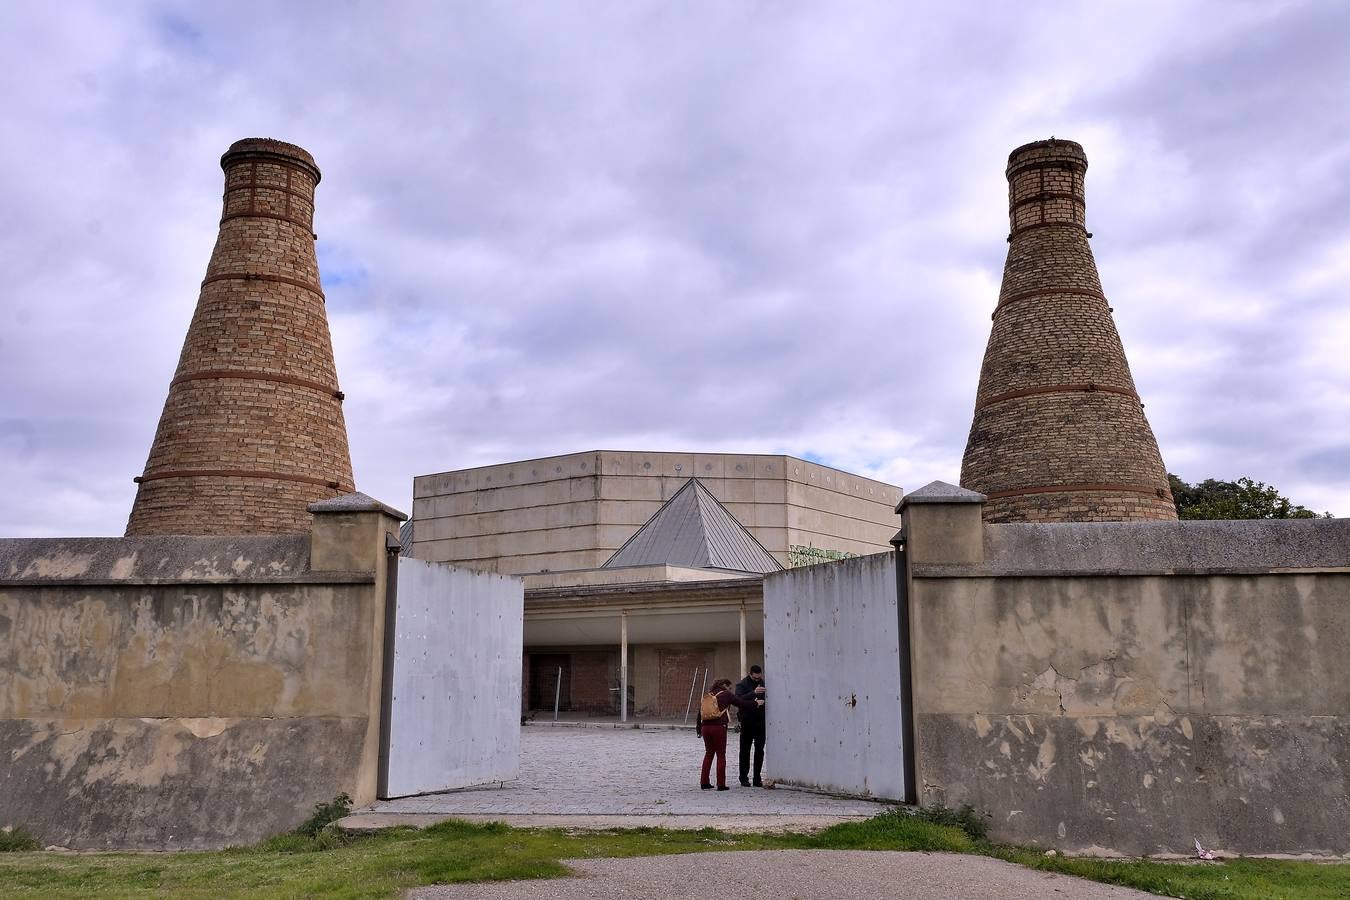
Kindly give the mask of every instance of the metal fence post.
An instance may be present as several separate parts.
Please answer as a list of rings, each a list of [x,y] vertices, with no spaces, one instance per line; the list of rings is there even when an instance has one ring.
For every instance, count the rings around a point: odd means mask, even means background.
[[[698,680],[699,669],[696,667],[695,671],[691,680],[691,686],[683,724],[687,725],[688,720],[692,706],[692,700]]]

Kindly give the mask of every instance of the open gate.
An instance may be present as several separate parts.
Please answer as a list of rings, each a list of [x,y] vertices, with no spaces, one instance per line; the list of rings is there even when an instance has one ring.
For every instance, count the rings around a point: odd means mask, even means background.
[[[523,581],[517,577],[477,572],[449,565],[399,557],[392,613],[392,666],[386,661],[383,728],[378,796],[384,799],[514,779],[518,775],[520,751],[521,671],[523,624]]]
[[[900,607],[897,602],[896,553],[886,553],[791,569],[767,575],[764,584],[764,648],[767,694],[768,767],[775,780],[826,791],[914,802],[906,774]]]

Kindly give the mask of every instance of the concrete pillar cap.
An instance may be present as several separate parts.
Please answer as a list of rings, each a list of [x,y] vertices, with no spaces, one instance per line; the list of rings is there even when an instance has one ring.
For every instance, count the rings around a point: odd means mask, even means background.
[[[906,505],[926,503],[947,504],[984,503],[987,499],[986,495],[941,481],[934,481],[917,490],[904,495],[895,510],[898,514]]]
[[[308,506],[307,510],[314,514],[372,512],[382,512],[401,521],[409,519],[408,515],[361,492],[354,492],[334,498],[313,503]]]

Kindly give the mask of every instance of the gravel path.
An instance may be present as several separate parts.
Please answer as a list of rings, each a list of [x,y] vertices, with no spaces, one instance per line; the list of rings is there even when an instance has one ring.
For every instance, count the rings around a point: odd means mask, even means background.
[[[785,850],[689,854],[670,856],[566,861],[578,875],[561,879],[427,887],[414,890],[407,896],[421,900],[468,898],[479,900],[612,900],[640,897],[652,900],[705,900],[710,896],[734,897],[738,900],[870,900],[900,896],[909,900],[1042,900],[1046,898],[1083,898],[1087,900],[1122,900],[1155,897],[1147,893],[1034,870],[990,858],[955,854],[870,851]]]

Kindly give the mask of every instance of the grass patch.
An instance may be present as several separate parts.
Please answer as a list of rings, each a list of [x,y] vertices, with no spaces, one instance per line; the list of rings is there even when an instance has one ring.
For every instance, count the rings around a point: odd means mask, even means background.
[[[389,897],[421,884],[555,877],[567,874],[562,858],[609,858],[726,850],[853,848],[916,850],[968,850],[972,845],[961,830],[917,821],[908,815],[889,813],[866,822],[841,824],[817,835],[785,834],[728,834],[712,828],[690,831],[644,828],[571,833],[560,829],[514,829],[499,823],[481,824],[452,820],[421,830],[394,828],[373,835],[339,838],[336,844],[325,846],[329,828],[312,837],[297,831],[269,839],[256,846],[210,853],[69,855],[42,853],[13,854],[0,861],[0,897],[133,897],[153,893],[186,898],[330,896],[340,898]]]
[[[1041,851],[992,846],[985,851],[989,855],[1040,870],[1072,875],[1096,881],[1130,887],[1170,897],[1184,897],[1188,900],[1342,900],[1350,896],[1350,864],[1289,861],[1243,858],[1213,863],[1192,864],[1129,860],[1111,860],[1065,857],[1045,857]]]
[[[596,832],[569,832],[559,829],[522,829],[452,820],[422,830],[392,829],[369,836],[343,836],[323,825],[313,835],[297,830],[250,847],[211,853],[66,855],[46,853],[12,853],[0,858],[0,897],[135,897],[150,894],[189,898],[265,897],[284,898],[315,896],[346,898],[389,897],[421,884],[556,877],[567,873],[561,859],[640,856],[709,851],[777,849],[851,849],[936,851],[985,854],[1046,871],[1059,872],[1196,900],[1245,900],[1249,898],[1342,898],[1350,895],[1350,865],[1240,860],[1214,865],[1189,866],[1139,861],[1112,861],[1043,856],[1039,851],[988,844],[970,832],[983,833],[959,810],[924,815],[896,809],[862,822],[841,823],[818,834],[728,834],[715,829],[677,831],[655,828],[619,829]]]

